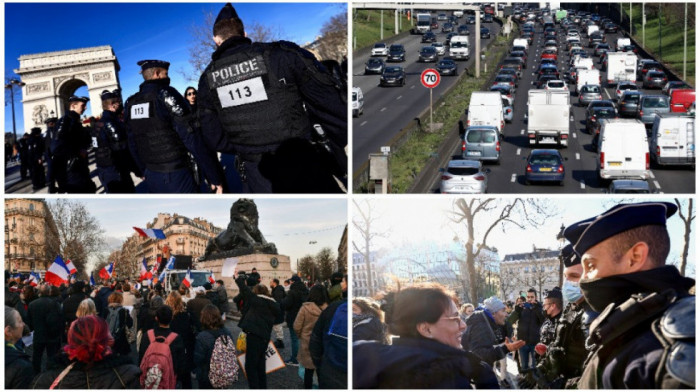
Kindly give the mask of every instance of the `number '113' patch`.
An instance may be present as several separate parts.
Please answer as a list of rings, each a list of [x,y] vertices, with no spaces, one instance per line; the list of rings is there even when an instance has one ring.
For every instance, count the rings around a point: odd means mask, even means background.
[[[261,76],[255,78],[216,88],[219,99],[223,108],[232,107],[248,104],[261,101],[266,101],[268,98]]]

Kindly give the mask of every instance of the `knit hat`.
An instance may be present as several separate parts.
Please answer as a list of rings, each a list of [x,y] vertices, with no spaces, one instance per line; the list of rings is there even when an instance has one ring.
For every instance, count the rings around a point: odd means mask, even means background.
[[[494,296],[484,300],[483,307],[491,313],[493,314],[499,311],[500,310],[505,309],[505,306],[503,302],[495,296]]]

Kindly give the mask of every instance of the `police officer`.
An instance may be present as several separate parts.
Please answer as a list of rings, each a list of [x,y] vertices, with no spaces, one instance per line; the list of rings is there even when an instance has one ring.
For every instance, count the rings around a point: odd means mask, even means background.
[[[143,176],[133,159],[128,147],[126,126],[119,116],[123,109],[120,92],[118,89],[113,91],[104,90],[101,94],[101,98],[103,111],[100,119],[96,122],[94,132],[96,143],[96,162],[99,178],[104,187],[105,193],[135,193],[135,187],[130,173],[134,172],[139,178]]]
[[[20,172],[21,180],[26,180],[30,171],[30,164],[28,146],[29,148],[29,133],[25,133],[18,141],[18,145],[20,161]]]
[[[35,191],[37,191],[45,186],[45,173],[43,164],[44,160],[44,154],[45,150],[44,143],[44,139],[41,134],[41,128],[36,127],[31,129],[31,133],[28,142],[28,159],[30,163],[30,171],[33,189]]]
[[[128,143],[137,164],[145,176],[145,180],[150,193],[196,193],[197,188],[190,165],[189,152],[193,155],[211,185],[211,189],[218,193],[222,191],[222,181],[216,169],[217,162],[207,150],[198,133],[189,125],[190,115],[188,105],[180,93],[171,86],[168,71],[170,63],[159,60],[142,60],[137,63],[141,68],[141,72],[145,81],[141,84],[138,92],[127,99],[125,106],[125,117],[128,128]]]
[[[96,187],[90,176],[88,165],[88,150],[91,145],[91,138],[89,133],[81,124],[80,116],[84,113],[89,98],[85,97],[71,96],[69,100],[69,111],[58,121],[53,156],[54,172],[60,193],[95,193]]]
[[[580,285],[584,297],[593,310],[601,313],[592,324],[588,340],[593,352],[588,356],[578,387],[582,389],[606,388],[663,389],[695,388],[695,299],[688,293],[695,283],[693,279],[682,277],[674,265],[664,265],[670,249],[670,240],[665,221],[678,210],[675,204],[663,202],[645,202],[633,204],[620,204],[599,215],[576,223],[565,229],[564,236],[573,244],[574,250],[581,258],[583,273]]]
[[[237,154],[237,169],[244,184],[244,191],[256,193],[328,193],[341,191],[332,176],[343,177],[338,172],[339,163],[347,163],[343,150],[347,142],[347,109],[345,92],[340,81],[334,77],[307,51],[290,42],[254,43],[246,37],[243,24],[232,5],[227,2],[218,15],[213,28],[213,38],[217,48],[199,81],[198,112],[204,138],[209,146],[216,151]]]
[[[56,193],[57,191],[56,183],[54,174],[53,155],[53,145],[55,144],[57,117],[52,117],[45,120],[45,122],[47,129],[44,141],[45,151],[45,160],[47,164],[46,177],[46,181],[48,185],[48,193]]]
[[[556,287],[546,293],[543,303],[543,310],[546,317],[540,329],[540,341],[538,345],[541,344],[546,351],[546,346],[551,344],[555,340],[556,330],[563,308],[563,299],[560,287]],[[545,351],[541,351],[536,346],[536,352],[540,355],[544,355]]]

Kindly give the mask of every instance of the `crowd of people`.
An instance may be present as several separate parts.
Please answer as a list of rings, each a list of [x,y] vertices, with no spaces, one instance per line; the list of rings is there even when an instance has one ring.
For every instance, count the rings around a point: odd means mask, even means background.
[[[25,179],[27,170],[31,170],[34,190],[41,189],[47,181],[50,193],[95,193],[97,188],[89,169],[89,152],[94,150],[98,177],[105,193],[132,193],[136,191],[132,175],[142,179],[148,193],[274,193],[339,193],[344,189],[338,184],[347,182],[347,156],[344,150],[347,144],[347,70],[336,60],[320,61],[310,52],[293,43],[284,41],[266,43],[252,42],[246,35],[243,22],[229,2],[221,10],[214,23],[212,37],[216,48],[211,63],[202,74],[197,88],[188,86],[183,93],[170,86],[169,61],[152,59],[137,62],[143,80],[137,92],[126,98],[119,89],[102,91],[100,98],[101,113],[83,121],[89,97],[69,96],[66,113],[60,118],[53,117],[45,120],[47,131],[43,140],[40,128],[35,128],[18,142],[21,164],[21,178]]]
[[[495,389],[609,389],[626,388],[639,389],[694,388],[695,311],[694,280],[681,275],[675,266],[665,264],[671,244],[665,221],[677,211],[676,204],[661,202],[620,204],[601,214],[570,225],[563,233],[569,244],[562,249],[560,259],[565,268],[562,287],[553,287],[541,294],[534,288],[527,289],[511,303],[493,296],[476,305],[460,302],[455,294],[438,283],[421,283],[383,294],[377,298],[353,298],[353,388],[438,389],[486,388]],[[517,362],[518,375],[510,376],[506,367],[508,356]]]
[[[168,291],[159,283],[147,286],[128,280],[105,280],[95,287],[74,278],[66,284],[55,286],[42,281],[35,285],[6,272],[5,309],[5,389],[212,389],[231,388],[243,376],[251,389],[267,389],[266,361],[271,354],[268,344],[273,344],[279,349],[284,347],[283,336],[273,332],[274,327],[288,328],[291,337],[291,357],[285,360],[287,366],[299,366],[304,387],[347,388],[347,277],[337,272],[330,281],[307,284],[296,274],[280,286],[278,279],[271,280],[270,287],[261,282],[259,273],[234,273],[238,293],[229,312],[229,302],[223,280],[189,288],[183,284],[176,290]],[[244,332],[234,337],[231,325],[226,326],[227,312]],[[339,293],[332,299],[328,291]]]

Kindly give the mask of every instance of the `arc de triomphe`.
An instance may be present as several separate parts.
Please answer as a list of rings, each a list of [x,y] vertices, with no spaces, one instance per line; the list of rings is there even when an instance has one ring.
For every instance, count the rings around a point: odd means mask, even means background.
[[[52,111],[55,117],[61,118],[68,109],[68,99],[80,87],[87,86],[93,115],[101,114],[101,104],[100,93],[104,90],[113,90],[119,87],[118,71],[120,70],[119,64],[111,46],[106,45],[95,47],[25,55],[19,56],[20,67],[14,71],[26,85],[23,88],[23,101],[24,129],[26,133],[33,127],[40,127],[45,130],[44,120],[51,116]]]

